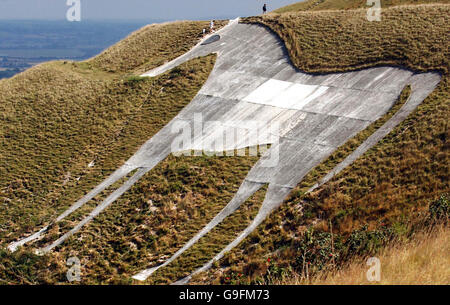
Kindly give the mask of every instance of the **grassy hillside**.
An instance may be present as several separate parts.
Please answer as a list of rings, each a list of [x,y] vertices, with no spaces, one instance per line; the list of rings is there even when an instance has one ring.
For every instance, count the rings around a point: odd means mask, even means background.
[[[81,63],[59,61],[42,64],[9,79],[0,81],[0,218],[0,246],[3,250],[9,242],[32,232],[45,224],[100,182],[132,155],[142,144],[166,124],[186,105],[190,102],[206,80],[215,62],[215,55],[192,60],[161,76],[153,78],[140,78],[129,73],[152,68],[179,55],[197,43],[202,28],[206,26],[207,22],[178,22],[145,27],[93,59]],[[206,194],[213,191],[203,187],[208,183],[192,180],[197,175],[213,181],[216,188],[215,198],[210,204],[216,204],[216,210],[220,207],[222,196],[230,196],[237,185],[230,182],[229,176],[241,178],[255,160],[247,158],[238,162],[229,158],[219,159],[206,158],[198,160],[167,160],[156,173],[147,177],[135,188],[141,191],[132,200],[141,200],[149,189],[142,190],[142,185],[157,184],[160,188],[149,195],[161,213],[151,221],[161,224],[152,226],[159,235],[170,229],[168,213],[173,210],[165,207],[183,201],[179,206],[186,206],[184,213],[197,213],[193,207],[210,211],[204,206]],[[66,273],[66,256],[51,254],[41,259],[32,254],[32,247],[26,247],[20,253],[12,255],[1,249],[0,282],[13,283],[53,283]],[[107,190],[65,222],[52,228],[49,237],[61,232],[107,194]],[[109,259],[110,239],[118,236],[105,234],[105,248],[98,253],[102,260]],[[228,168],[217,177],[226,181],[215,182],[211,170],[218,166]],[[148,246],[158,239],[144,230],[140,239],[148,239]],[[82,248],[90,247],[89,252],[100,242],[94,239],[91,244],[83,241]],[[106,219],[120,216],[121,211],[111,209],[111,214],[105,214]],[[110,233],[116,233],[121,230],[116,222],[112,221]],[[126,214],[133,218],[122,221],[136,226],[135,214]],[[184,186],[177,178],[191,179],[191,185]],[[172,240],[160,242],[166,247],[175,246]],[[96,232],[96,224],[87,227],[87,232]],[[177,174],[172,177],[168,176],[168,167]],[[197,196],[203,200],[185,202]],[[182,237],[189,238],[187,232],[183,231]],[[186,188],[186,196],[179,193]],[[194,231],[195,221],[192,228],[181,228]],[[126,198],[118,203],[127,203]],[[202,192],[192,193],[201,188]]]
[[[394,238],[406,240],[433,220],[448,221],[448,211],[449,169],[449,71],[448,18],[450,5],[427,5],[384,8],[381,22],[367,22],[364,9],[350,10],[361,6],[361,1],[324,1],[305,2],[286,13],[247,18],[243,21],[268,26],[284,41],[294,64],[304,71],[318,73],[353,70],[387,64],[406,67],[419,71],[441,71],[443,78],[439,86],[410,117],[361,158],[312,194],[305,195],[304,191],[315,183],[395,113],[408,98],[410,87],[406,88],[393,108],[384,116],[352,139],[316,168],[296,187],[284,205],[276,211],[248,238],[209,271],[196,278],[196,283],[274,283],[298,276],[300,281],[330,267],[338,268],[353,258],[376,254]],[[194,96],[209,75],[215,60],[213,55],[193,60],[159,77],[143,79],[132,75],[155,67],[182,54],[195,44],[206,22],[180,22],[145,27],[93,59],[80,63],[56,62],[40,65],[0,84],[0,247],[41,227],[121,165],[141,145],[178,113]],[[51,254],[41,257],[32,254],[32,247],[26,247],[13,254],[0,249],[0,283],[66,283],[67,259],[74,255],[82,260],[82,284],[131,283],[130,276],[167,258],[209,221],[232,197],[258,157],[168,157],[96,219]],[[203,238],[175,262],[154,274],[147,283],[155,284],[172,282],[200,266],[220,250],[252,221],[266,192],[264,188],[250,198],[239,210]],[[33,246],[41,246],[64,232],[111,191],[107,190],[51,230],[47,237]],[[320,3],[313,7],[302,7],[313,3]]]
[[[4,249],[9,242],[33,232],[44,225],[104,179],[122,164],[148,139],[171,120],[195,95],[206,80],[215,62],[215,55],[194,59],[158,77],[152,78],[141,78],[131,74],[152,68],[179,55],[195,44],[204,22],[179,22],[145,27],[93,59],[81,63],[55,62],[40,65],[14,77],[0,82],[1,97],[0,164],[0,282],[9,284],[66,283],[67,259],[75,255],[82,260],[82,284],[131,283],[131,276],[144,267],[154,265],[160,259],[173,253],[196,233],[229,202],[247,173],[259,157],[169,157],[141,179],[134,187],[97,218],[55,251],[41,258],[33,254],[33,249],[54,240],[73,226],[124,180],[118,182],[61,222],[53,226],[43,239],[12,254]],[[266,190],[261,190],[246,202],[240,211],[225,222],[189,251],[189,260],[181,260],[151,277],[151,283],[165,283],[173,281],[199,266],[233,239],[234,235],[248,225],[256,213]]]
[[[382,65],[393,65],[407,67],[417,71],[425,71],[440,70],[447,73],[449,66],[450,51],[448,47],[448,40],[449,26],[447,18],[450,5],[432,4],[434,5],[404,6],[388,8],[382,11],[380,22],[371,22],[366,19],[366,9],[339,11],[311,12],[303,12],[280,14],[272,14],[244,19],[244,22],[253,22],[266,25],[274,31],[285,43],[294,64],[304,71],[322,73],[327,72],[346,71]]]
[[[430,232],[421,232],[406,242],[392,242],[378,254],[381,264],[381,281],[372,283],[384,285],[447,285],[450,281],[450,242],[450,230],[448,226],[439,226]],[[366,275],[368,268],[366,264],[366,260],[361,260],[350,264],[341,269],[332,270],[322,273],[318,276],[308,279],[298,274],[280,281],[276,281],[275,284],[300,285],[310,284],[315,285],[366,285],[371,283],[367,280]]]
[[[0,240],[4,242],[16,238],[38,226],[60,211],[118,167],[149,138],[167,123],[191,100],[207,78],[214,62],[214,56],[193,60],[171,74],[155,79],[142,79],[127,76],[123,73],[109,73],[90,68],[89,63],[97,59],[80,63],[64,62],[52,62],[37,66],[1,83],[0,112],[0,198],[2,204]],[[144,46],[159,37],[161,26],[149,26],[138,32],[147,37],[139,41]],[[175,54],[167,53],[158,55],[160,59],[170,60]],[[198,40],[192,37],[183,45],[194,45]],[[146,53],[135,59],[140,62],[148,61]],[[193,32],[193,23],[186,26],[187,33]],[[172,25],[166,23],[166,30],[169,35]],[[167,44],[173,43],[175,49],[180,46],[168,39]],[[203,26],[203,22],[198,22],[197,27]],[[128,47],[122,43],[122,47],[125,51]],[[133,40],[134,34],[125,41]],[[95,166],[87,167],[93,161]],[[130,54],[135,55],[131,47]],[[148,113],[146,118],[144,110]]]
[[[149,25],[138,30],[125,39],[116,44],[86,63],[90,66],[103,71],[114,72],[137,72],[141,73],[147,71],[163,64],[185,53],[194,46],[194,42],[201,38],[203,29],[209,29],[209,22],[205,21],[180,21],[167,23]],[[218,21],[215,26],[219,28],[226,24],[226,21]]]
[[[300,2],[280,8],[274,11],[276,13],[297,12],[300,11],[311,11],[334,10],[347,10],[352,9],[365,8],[369,7],[366,0],[307,0]],[[385,8],[393,6],[404,5],[408,4],[412,5],[434,3],[449,3],[448,0],[382,0],[381,3],[381,7]]]
[[[377,122],[340,148],[330,157],[312,171],[294,190],[284,205],[276,211],[245,241],[214,268],[198,277],[196,282],[235,283],[252,283],[267,282],[283,275],[303,272],[306,264],[310,273],[319,272],[331,263],[343,264],[354,255],[372,255],[391,239],[400,236],[406,238],[418,226],[414,224],[424,215],[432,202],[439,202],[445,206],[448,199],[435,201],[443,194],[449,192],[449,137],[448,120],[450,116],[449,99],[449,28],[447,17],[450,13],[450,5],[429,5],[394,7],[382,10],[382,22],[368,22],[365,17],[365,10],[323,11],[276,14],[247,18],[243,22],[258,23],[270,27],[285,43],[293,63],[299,68],[307,72],[322,73],[353,70],[382,65],[404,66],[417,71],[441,71],[443,78],[437,89],[419,106],[417,110],[384,139],[350,166],[311,194],[305,195],[305,191],[322,177],[336,164],[343,159],[376,128]]]

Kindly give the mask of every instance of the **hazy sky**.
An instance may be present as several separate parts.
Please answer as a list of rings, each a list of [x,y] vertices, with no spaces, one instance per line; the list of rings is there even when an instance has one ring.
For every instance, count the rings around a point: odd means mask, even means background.
[[[292,3],[298,2],[302,0],[81,0],[81,19],[148,19],[169,20],[192,19],[227,18],[260,14],[264,3],[267,3],[269,11],[270,10]],[[67,0],[0,0],[0,20],[7,19],[64,19],[69,6],[66,5]]]

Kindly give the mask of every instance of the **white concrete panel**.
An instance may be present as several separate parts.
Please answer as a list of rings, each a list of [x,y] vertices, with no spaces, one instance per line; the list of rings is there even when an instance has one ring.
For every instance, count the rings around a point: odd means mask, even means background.
[[[326,86],[308,85],[295,83],[271,79],[270,79],[244,98],[245,101],[287,109],[301,110],[305,105],[324,94],[330,88]]]
[[[270,101],[276,97],[280,95],[291,86],[293,85],[293,83],[271,79],[270,79],[264,83],[259,87],[248,95],[248,96],[243,99],[245,101],[261,104],[271,105]]]

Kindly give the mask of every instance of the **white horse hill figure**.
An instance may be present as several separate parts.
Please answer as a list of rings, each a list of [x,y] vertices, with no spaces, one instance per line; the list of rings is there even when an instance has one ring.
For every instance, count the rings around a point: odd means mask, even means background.
[[[228,141],[219,148],[224,151],[266,144],[272,144],[249,172],[232,200],[200,231],[187,243],[162,264],[149,267],[133,277],[138,280],[144,280],[157,270],[172,262],[239,207],[244,202],[264,185],[268,185],[264,201],[254,220],[239,236],[206,264],[193,272],[193,274],[206,270],[217,260],[247,237],[287,196],[309,171],[356,134],[381,117],[394,105],[404,87],[411,84],[411,95],[398,112],[313,188],[323,184],[374,145],[410,114],[436,87],[442,77],[437,73],[415,73],[406,69],[391,67],[378,67],[353,72],[316,75],[301,72],[292,65],[282,41],[263,26],[242,24],[233,19],[227,26],[214,33],[214,38],[206,37],[194,48],[182,56],[143,75],[152,77],[165,72],[191,59],[213,53],[218,53],[216,64],[207,81],[194,99],[170,122],[142,146],[123,166],[53,221],[57,223],[82,206],[115,182],[134,171],[134,175],[111,194],[77,225],[61,237],[37,252],[46,253],[60,245],[117,199],[144,175],[174,151],[173,143],[179,136],[176,126],[196,124],[200,115],[202,120],[219,122],[229,130],[242,128],[242,122],[256,121],[262,123],[246,126],[249,130],[234,141]],[[188,146],[179,149],[202,149],[201,143],[221,142],[223,135],[212,128],[204,128]],[[47,231],[48,226],[30,236],[9,245],[11,251],[41,237]],[[182,283],[189,281],[190,276],[177,282]]]

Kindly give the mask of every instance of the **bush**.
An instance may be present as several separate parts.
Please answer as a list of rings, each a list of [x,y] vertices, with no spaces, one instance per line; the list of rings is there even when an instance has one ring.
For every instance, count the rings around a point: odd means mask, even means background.
[[[148,79],[148,77],[137,76],[133,75],[126,78],[126,84],[133,85],[144,81]]]
[[[443,221],[447,222],[449,217],[449,209],[448,194],[442,194],[438,200],[436,200],[430,204],[429,209],[430,219],[433,221]]]

